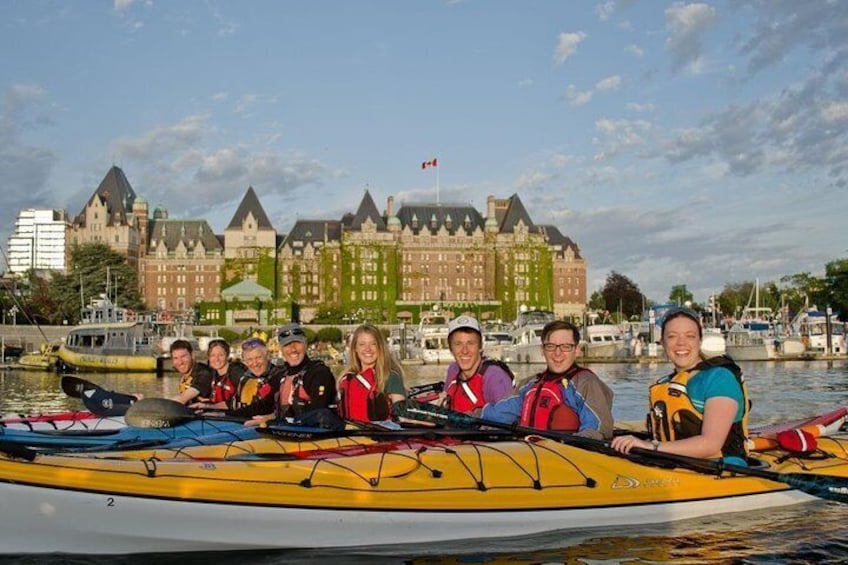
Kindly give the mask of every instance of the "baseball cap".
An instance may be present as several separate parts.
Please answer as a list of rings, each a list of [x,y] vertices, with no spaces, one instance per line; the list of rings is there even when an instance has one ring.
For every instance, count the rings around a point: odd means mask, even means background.
[[[278,331],[278,340],[281,347],[286,345],[295,341],[299,341],[305,345],[307,342],[304,330],[298,323],[290,323],[280,327]]]
[[[468,316],[460,316],[450,321],[448,325],[448,337],[455,331],[459,329],[469,329],[475,331],[482,336],[482,331],[479,323],[475,318]]]

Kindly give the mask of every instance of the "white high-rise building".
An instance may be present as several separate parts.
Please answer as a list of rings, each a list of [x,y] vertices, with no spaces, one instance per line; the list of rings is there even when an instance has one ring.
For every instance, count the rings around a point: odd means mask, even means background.
[[[19,275],[30,269],[41,270],[52,270],[64,272],[65,268],[66,242],[66,233],[69,227],[69,222],[65,211],[56,209],[27,209],[20,212],[16,221],[14,234],[9,239],[7,258],[9,271]]]

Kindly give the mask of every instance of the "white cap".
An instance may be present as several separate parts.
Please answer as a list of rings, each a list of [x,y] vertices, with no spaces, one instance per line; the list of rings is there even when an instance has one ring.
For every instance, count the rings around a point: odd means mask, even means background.
[[[455,331],[459,329],[469,329],[475,331],[482,336],[482,330],[479,323],[475,318],[468,316],[460,316],[450,321],[448,325],[448,337]]]

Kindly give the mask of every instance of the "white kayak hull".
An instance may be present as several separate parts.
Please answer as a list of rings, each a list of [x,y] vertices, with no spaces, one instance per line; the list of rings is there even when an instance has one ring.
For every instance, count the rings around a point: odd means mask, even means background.
[[[815,499],[795,489],[688,502],[659,502],[628,506],[535,510],[456,511],[352,510],[208,503],[118,495],[5,483],[0,486],[0,547],[5,554],[34,554],[59,552],[81,554],[118,554],[300,548],[329,548],[444,543],[459,540],[519,537],[560,530],[654,524],[726,513],[791,505]]]

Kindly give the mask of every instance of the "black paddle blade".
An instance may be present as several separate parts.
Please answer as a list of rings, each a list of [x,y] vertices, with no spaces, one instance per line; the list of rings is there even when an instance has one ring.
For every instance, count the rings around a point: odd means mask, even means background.
[[[787,474],[774,473],[780,477],[780,481],[790,486],[806,493],[823,499],[835,501],[843,503],[848,503],[848,478],[841,477],[830,475],[820,475],[800,473],[785,473]]]
[[[107,391],[99,387],[94,389],[84,390],[81,396],[83,403],[87,410],[98,416],[104,417],[121,416],[125,414],[130,406],[136,401],[136,397],[129,395]]]
[[[169,399],[159,398],[145,398],[132,404],[127,410],[124,416],[127,424],[131,426],[145,428],[166,428],[175,426],[198,418],[195,412],[178,402]]]
[[[83,391],[98,388],[100,387],[96,384],[81,378],[71,375],[64,375],[61,377],[60,384],[63,392],[70,397],[77,398],[81,398]]]
[[[0,441],[0,452],[4,453],[13,458],[23,459],[27,461],[33,461],[38,453],[38,452],[26,446],[16,442],[4,441]]]

